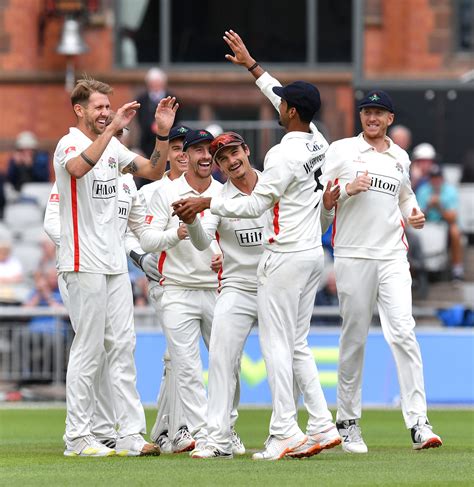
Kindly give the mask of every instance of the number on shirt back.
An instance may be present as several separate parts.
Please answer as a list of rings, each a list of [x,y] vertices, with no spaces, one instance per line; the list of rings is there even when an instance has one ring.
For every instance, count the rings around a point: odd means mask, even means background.
[[[319,179],[322,175],[322,171],[320,167],[314,174],[314,178],[316,183],[316,188],[315,186],[314,192],[321,191],[325,188],[324,187],[321,183]],[[317,208],[321,200],[319,200],[317,204],[316,203],[315,208]]]
[[[320,190],[322,191],[324,188],[319,179],[322,175],[322,171],[320,167],[314,174],[314,178],[316,182],[316,187],[313,192],[318,192],[316,191]]]

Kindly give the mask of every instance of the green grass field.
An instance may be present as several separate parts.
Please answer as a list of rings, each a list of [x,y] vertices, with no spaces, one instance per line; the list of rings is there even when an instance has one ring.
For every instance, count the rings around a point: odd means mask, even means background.
[[[474,410],[432,410],[429,417],[445,443],[440,449],[412,452],[410,434],[405,430],[399,410],[367,410],[362,423],[364,438],[369,447],[369,454],[356,456],[344,454],[339,447],[308,459],[296,460],[285,459],[277,462],[255,462],[250,459],[251,452],[261,448],[266,437],[270,410],[242,410],[237,427],[249,453],[232,460],[192,460],[187,454],[142,458],[64,458],[62,438],[65,411],[61,409],[0,409],[0,486],[97,486],[106,485],[217,486],[327,486],[429,486],[474,485]],[[154,410],[146,410],[149,428],[154,422]],[[301,412],[301,423],[305,424],[306,416]]]

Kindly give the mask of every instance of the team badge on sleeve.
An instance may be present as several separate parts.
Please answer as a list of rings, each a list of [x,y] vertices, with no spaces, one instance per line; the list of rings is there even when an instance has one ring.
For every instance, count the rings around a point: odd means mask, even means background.
[[[117,163],[115,159],[113,157],[109,157],[108,162],[109,167],[113,169],[115,168]]]
[[[49,201],[53,203],[59,203],[60,198],[58,193],[51,193],[50,196]]]
[[[151,223],[153,219],[153,215],[146,215],[145,219],[145,223],[147,224],[151,224]]]
[[[76,147],[74,146],[69,146],[69,147],[65,149],[65,153],[66,155],[70,153],[71,152],[76,152]]]

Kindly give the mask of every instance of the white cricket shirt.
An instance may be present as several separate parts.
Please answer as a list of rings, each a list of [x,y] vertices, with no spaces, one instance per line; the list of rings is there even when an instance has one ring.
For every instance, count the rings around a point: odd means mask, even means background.
[[[73,178],[66,169],[66,163],[86,149],[93,142],[77,128],[70,128],[70,132],[60,140],[54,153],[54,165],[60,201],[60,225],[61,233],[58,260],[58,270],[107,274],[117,274],[127,272],[126,256],[124,252],[119,218],[117,218],[119,204],[118,199],[118,173],[138,156],[131,152],[113,136],[96,165],[80,179]]]
[[[143,231],[146,212],[144,207],[139,200],[136,185],[131,174],[120,175],[118,187],[118,199],[119,203],[118,210],[119,224],[122,237],[125,238],[129,223],[131,229],[138,239]],[[44,230],[53,242],[59,247],[60,243],[60,199],[56,181],[51,191],[46,208],[44,220]]]
[[[337,179],[341,187],[341,196],[337,204],[333,225],[333,244],[335,257],[346,257],[380,259],[391,259],[406,255],[408,247],[404,229],[404,218],[409,216],[413,208],[419,207],[411,187],[409,176],[410,161],[407,153],[387,137],[389,148],[383,152],[378,152],[360,136],[333,142],[326,154],[326,163],[324,177],[325,181]],[[363,174],[367,170],[371,180],[371,188],[367,191],[350,197],[345,190],[346,184],[351,182],[358,176]]]
[[[215,236],[224,256],[222,268],[218,275],[219,281],[219,289],[231,287],[251,292],[257,292],[257,271],[258,263],[263,252],[262,239],[263,230],[267,219],[272,219],[268,211],[259,217],[251,219],[243,218],[226,218],[207,212],[203,218],[194,220],[193,224],[187,225],[191,240],[200,251],[209,247]],[[247,195],[239,190],[229,179],[223,186],[220,195],[225,199],[238,199]],[[261,173],[256,171],[260,177]]]
[[[177,230],[182,223],[177,216],[172,216],[173,210],[171,204],[179,199],[193,197],[213,197],[220,192],[222,184],[214,179],[204,193],[199,193],[188,184],[184,175],[162,186],[153,193],[147,215],[145,229],[140,240],[141,247],[146,252],[160,253],[158,267],[160,274],[164,276],[161,282],[162,285],[191,289],[217,289],[218,285],[217,274],[210,269],[212,255],[221,252],[216,244],[202,252],[196,249],[189,239],[179,240]]]
[[[289,132],[284,136],[279,144],[270,149],[265,158],[263,172],[251,195],[235,199],[213,198],[211,204],[212,213],[228,217],[257,218],[267,210],[271,209],[273,216],[265,226],[263,234],[263,246],[273,252],[293,252],[311,249],[321,245],[321,225],[320,221],[323,187],[320,182],[328,143],[315,126],[310,124],[311,133],[297,132]],[[265,72],[257,81],[258,86],[278,110],[281,100],[271,89],[275,86],[281,86],[279,82]]]

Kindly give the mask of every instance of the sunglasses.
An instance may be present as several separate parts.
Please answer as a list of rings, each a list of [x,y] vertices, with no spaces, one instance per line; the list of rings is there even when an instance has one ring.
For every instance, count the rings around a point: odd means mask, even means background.
[[[238,134],[234,132],[227,132],[220,135],[213,140],[210,145],[209,151],[212,156],[219,150],[224,147],[230,144],[236,145],[241,144],[245,144],[244,139]]]

